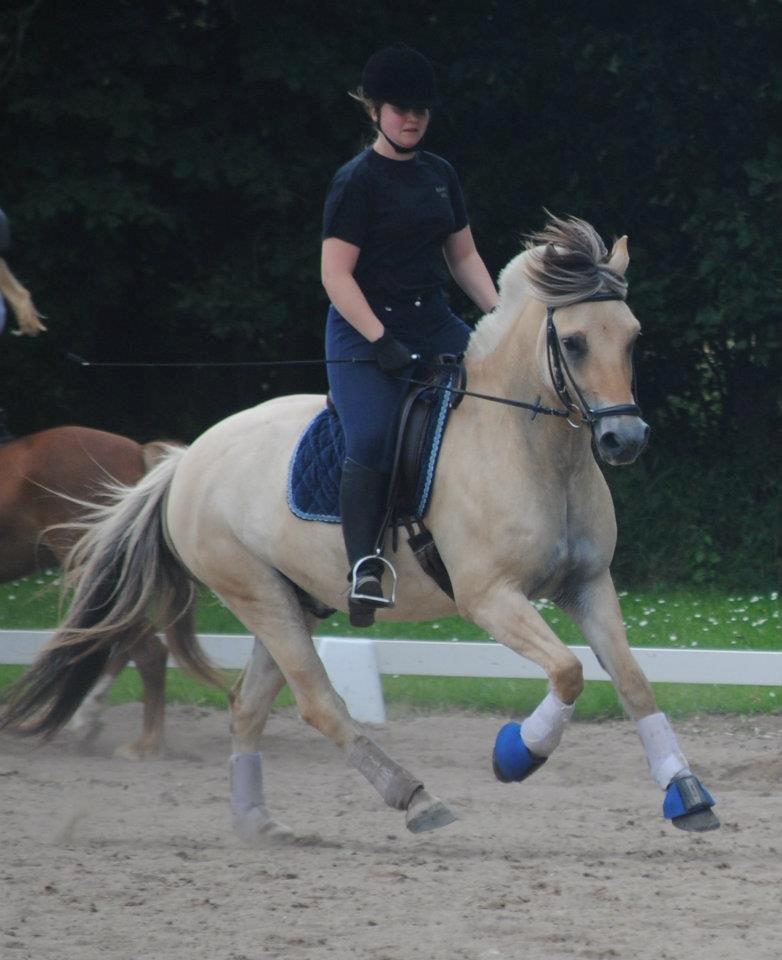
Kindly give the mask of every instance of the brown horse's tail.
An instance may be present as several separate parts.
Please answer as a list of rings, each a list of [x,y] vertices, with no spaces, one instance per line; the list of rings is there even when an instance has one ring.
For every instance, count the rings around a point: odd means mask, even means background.
[[[64,565],[64,583],[74,591],[70,607],[62,623],[29,671],[10,689],[0,725],[25,734],[51,737],[68,721],[104,669],[111,654],[129,649],[151,622],[168,632],[169,645],[179,664],[191,674],[223,688],[224,684],[189,630],[170,629],[192,606],[195,590],[193,580],[167,546],[164,537],[164,510],[166,494],[185,449],[172,446],[158,465],[134,486],[110,485],[106,503],[92,507],[88,516],[76,525],[82,532]]]

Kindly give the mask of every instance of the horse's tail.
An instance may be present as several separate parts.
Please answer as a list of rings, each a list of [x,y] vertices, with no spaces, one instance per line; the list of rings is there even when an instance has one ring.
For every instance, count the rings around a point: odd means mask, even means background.
[[[179,665],[195,676],[223,688],[224,683],[199,646],[191,630],[171,629],[193,605],[195,586],[187,571],[167,546],[164,537],[164,505],[171,480],[185,450],[171,446],[159,463],[134,486],[111,484],[102,505],[90,505],[90,513],[75,525],[81,532],[63,567],[64,587],[73,589],[72,603],[62,623],[29,671],[10,689],[0,723],[0,728],[11,728],[20,733],[51,737],[68,721],[104,669],[111,654],[129,648],[152,623],[159,629],[167,629],[169,646]]]

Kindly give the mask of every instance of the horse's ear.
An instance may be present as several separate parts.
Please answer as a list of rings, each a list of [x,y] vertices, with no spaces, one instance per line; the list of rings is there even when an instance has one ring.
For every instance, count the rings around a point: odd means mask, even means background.
[[[628,242],[628,237],[625,235],[616,240],[614,244],[608,262],[609,268],[620,276],[624,276],[629,263]]]

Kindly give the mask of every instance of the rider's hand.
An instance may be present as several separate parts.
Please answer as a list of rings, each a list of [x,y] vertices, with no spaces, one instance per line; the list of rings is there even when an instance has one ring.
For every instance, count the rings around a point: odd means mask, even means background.
[[[383,335],[372,344],[376,362],[382,371],[390,373],[398,372],[410,366],[414,361],[408,348],[395,338],[386,330]]]

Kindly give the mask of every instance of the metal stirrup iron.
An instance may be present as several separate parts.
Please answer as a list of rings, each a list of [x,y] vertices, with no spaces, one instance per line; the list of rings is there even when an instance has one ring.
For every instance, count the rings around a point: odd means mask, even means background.
[[[349,597],[351,601],[366,602],[379,607],[395,607],[396,598],[397,574],[392,564],[379,554],[369,554],[357,560],[352,569],[352,579]],[[359,567],[369,561],[380,561],[390,572],[392,577],[391,594],[390,598],[361,593],[357,589],[359,582]]]

